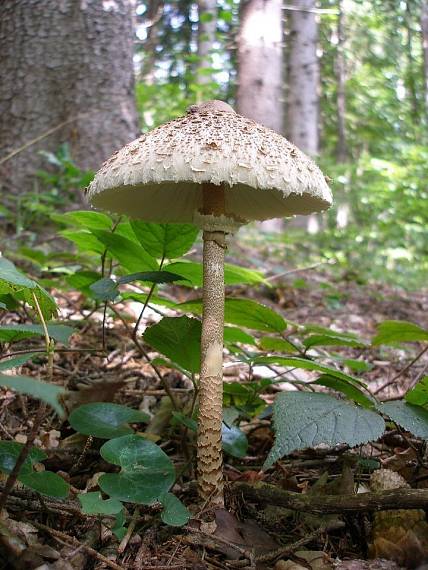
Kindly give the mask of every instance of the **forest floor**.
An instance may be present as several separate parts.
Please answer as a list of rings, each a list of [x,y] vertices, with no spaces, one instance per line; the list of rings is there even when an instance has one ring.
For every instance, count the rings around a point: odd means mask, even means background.
[[[382,440],[351,450],[345,446],[297,452],[276,463],[274,467],[264,472],[261,467],[274,438],[269,421],[256,419],[247,428],[249,443],[248,456],[239,460],[228,459],[225,465],[227,511],[218,512],[216,534],[212,536],[190,526],[186,529],[167,527],[161,523],[157,506],[129,507],[130,523],[127,534],[120,544],[108,527],[108,520],[82,514],[76,498],[60,501],[46,499],[16,484],[7,501],[7,525],[1,528],[0,569],[15,568],[68,570],[90,568],[136,569],[140,568],[175,569],[248,568],[284,570],[346,568],[350,570],[373,569],[415,568],[428,553],[427,531],[424,538],[398,521],[395,535],[383,534],[376,545],[372,536],[373,516],[367,512],[324,514],[301,512],[273,504],[262,504],[236,491],[238,484],[272,483],[279,490],[323,496],[367,490],[370,476],[361,469],[356,457],[375,461],[397,472],[415,488],[428,488],[428,470],[426,452],[421,441],[391,427]],[[107,319],[106,354],[101,352],[101,313],[93,313],[72,337],[70,348],[78,350],[100,348],[100,353],[57,352],[54,363],[54,379],[69,389],[68,408],[91,401],[114,401],[155,414],[156,432],[180,475],[173,490],[197,517],[198,512],[193,470],[185,456],[180,433],[169,426],[170,410],[162,418],[157,411],[164,392],[150,365],[138,353],[123,323]],[[336,276],[320,267],[271,278],[272,287],[230,288],[233,295],[250,296],[281,311],[286,319],[301,324],[311,323],[350,332],[369,339],[375,334],[376,325],[386,319],[407,320],[428,328],[428,292],[411,293],[378,284],[358,285],[351,279]],[[88,446],[86,437],[76,434],[67,423],[52,413],[44,418],[36,440],[49,454],[45,467],[62,475],[75,490],[96,490],[99,474],[111,468],[97,453],[100,443],[97,439]],[[369,349],[363,356],[374,366],[365,376],[371,391],[383,400],[400,398],[428,369],[427,354],[406,371],[418,348],[413,344],[407,349]],[[37,401],[3,389],[0,394],[0,429],[2,438],[23,442],[31,429],[38,406]],[[63,314],[70,318],[85,315],[80,295],[69,295],[58,298]],[[164,371],[170,388],[185,399],[190,393],[189,383],[178,372]],[[248,366],[231,364],[232,354],[226,357],[225,379],[248,380]],[[362,562],[370,557],[381,558],[392,548],[397,550],[398,565],[391,561]],[[336,350],[347,357],[358,358],[361,350],[347,347]],[[23,367],[23,373],[33,375],[40,373],[40,365],[32,363]],[[253,380],[270,372],[261,368],[253,371]],[[299,370],[298,380],[305,381],[312,373]],[[189,437],[186,453],[194,453],[194,441]],[[264,397],[271,403],[276,392],[269,389]],[[184,301],[189,291],[182,288],[176,292]],[[268,275],[267,259],[260,257],[259,261]],[[8,314],[8,318],[19,322],[20,316]],[[290,389],[285,381],[279,389]],[[20,343],[27,349],[31,341]]]

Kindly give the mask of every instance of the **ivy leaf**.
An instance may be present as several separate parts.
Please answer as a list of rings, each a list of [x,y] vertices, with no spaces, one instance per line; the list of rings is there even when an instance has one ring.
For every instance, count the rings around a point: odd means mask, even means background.
[[[301,392],[285,392],[278,395],[274,403],[273,409],[275,436],[275,443],[265,463],[264,468],[270,467],[280,458],[296,450],[312,447],[320,444],[324,444],[332,447],[341,443],[345,443],[352,447],[378,439],[384,432],[385,424],[381,416],[374,412],[324,394]]]
[[[83,514],[94,515],[98,514],[103,515],[114,515],[119,513],[123,510],[123,505],[118,499],[103,499],[100,492],[93,492],[78,494],[77,496],[81,505]]]
[[[161,518],[164,523],[173,526],[182,526],[186,524],[190,518],[190,514],[188,510],[185,506],[176,496],[171,493],[165,493],[158,498],[164,508],[161,514]]]

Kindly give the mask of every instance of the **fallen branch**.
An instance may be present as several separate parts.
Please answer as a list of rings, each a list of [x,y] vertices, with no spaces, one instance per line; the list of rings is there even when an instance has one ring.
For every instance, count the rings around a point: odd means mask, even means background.
[[[244,483],[235,483],[231,489],[233,494],[241,494],[246,500],[265,505],[275,505],[298,511],[322,514],[407,509],[428,509],[428,489],[406,489],[402,488],[380,492],[340,495],[316,495],[288,492],[266,484],[260,484],[252,486]]]

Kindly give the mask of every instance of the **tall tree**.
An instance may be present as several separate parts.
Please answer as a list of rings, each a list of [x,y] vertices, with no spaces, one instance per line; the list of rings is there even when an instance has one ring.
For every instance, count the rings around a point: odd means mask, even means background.
[[[217,22],[217,0],[198,0],[198,15],[199,19],[198,26],[198,55],[199,59],[198,64],[198,83],[203,84],[209,83],[212,79],[212,55],[216,36]]]
[[[74,160],[82,169],[95,169],[115,150],[136,136],[138,129],[134,97],[133,52],[133,3],[129,0],[94,2],[67,0],[17,0],[0,3],[0,51],[2,55],[2,80],[0,84],[0,156],[3,184],[5,179],[12,189],[23,189],[29,186],[32,174],[44,165],[39,150],[44,149],[55,151],[62,142],[69,141]],[[5,161],[8,154],[42,137],[42,139]]]
[[[428,0],[423,0],[421,10],[421,23],[422,39],[424,62],[424,82],[426,115],[427,122],[428,124]]]
[[[316,0],[294,0],[292,9],[290,6],[287,16],[289,24],[288,67],[287,79],[288,85],[287,112],[287,130],[288,138],[302,150],[312,156],[316,156],[319,151],[319,82],[320,78],[319,63],[317,52],[318,32],[318,25],[316,11]]]
[[[343,4],[342,0],[338,0],[337,38],[336,72],[337,92],[337,103],[336,107],[337,113],[337,124],[338,138],[336,151],[336,155],[339,162],[343,162],[346,160],[348,153],[346,137],[346,125],[345,121],[346,107],[346,94],[345,90],[346,80],[345,38],[345,17],[343,9]]]
[[[238,112],[281,133],[283,129],[283,51],[282,0],[241,0],[240,11],[240,29],[238,35],[238,79],[237,102]]]

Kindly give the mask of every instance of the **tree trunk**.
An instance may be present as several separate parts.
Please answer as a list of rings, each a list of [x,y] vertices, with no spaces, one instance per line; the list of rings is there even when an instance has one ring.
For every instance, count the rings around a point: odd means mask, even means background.
[[[318,123],[319,115],[319,62],[317,54],[318,30],[317,16],[315,12],[316,6],[316,0],[294,0],[293,5],[294,9],[287,12],[290,23],[289,44],[288,75],[287,126],[288,138],[302,150],[313,157],[319,153],[319,127]]]
[[[136,136],[138,129],[134,98],[133,53],[133,13],[131,0],[95,2],[68,0],[17,0],[0,3],[0,47],[3,77],[0,86],[0,162],[3,183],[12,190],[20,191],[30,188],[35,170],[47,167],[39,150],[56,151],[61,143],[69,142],[74,162],[82,169],[96,169],[111,153]],[[3,160],[12,152],[40,137],[45,137],[7,160]]]
[[[338,139],[336,153],[338,162],[345,162],[348,155],[346,136],[346,125],[345,121],[346,107],[346,94],[345,90],[346,80],[345,40],[344,28],[345,18],[343,11],[343,4],[342,0],[338,0],[338,10],[337,35],[338,42],[337,46],[336,67],[337,97],[337,123]]]
[[[164,8],[164,4],[163,0],[150,0],[145,14],[144,21],[146,29],[146,39],[144,42],[144,56],[142,66],[141,65],[140,77],[143,82],[151,85],[154,83],[155,75],[155,66],[158,54],[157,55],[156,49],[159,43],[159,25],[163,15]]]
[[[287,136],[297,147],[314,158],[319,152],[319,86],[320,79],[319,62],[317,53],[318,33],[318,24],[316,12],[316,0],[293,0],[293,9],[286,12],[289,23],[288,58],[287,67],[288,90],[287,105]],[[306,228],[311,233],[317,233],[320,225],[319,216],[312,215],[308,217],[297,216],[292,222],[292,226]]]
[[[422,40],[424,60],[424,80],[425,100],[426,120],[428,125],[428,0],[423,0],[421,10],[421,22]]]
[[[237,102],[238,112],[280,133],[283,133],[283,59],[282,4],[281,0],[241,0],[240,11],[240,30],[238,36],[238,79]]]
[[[212,53],[215,41],[217,25],[217,0],[198,0],[198,14],[199,18],[198,29],[198,55],[199,59],[197,69],[198,84],[206,84],[212,81]]]

